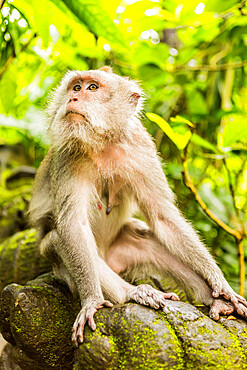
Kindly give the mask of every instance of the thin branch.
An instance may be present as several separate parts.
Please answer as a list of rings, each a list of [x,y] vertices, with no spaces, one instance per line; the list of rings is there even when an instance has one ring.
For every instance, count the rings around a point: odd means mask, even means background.
[[[209,71],[215,72],[224,70],[241,68],[247,66],[247,60],[245,60],[240,62],[240,61],[228,63],[226,63],[218,65],[206,65],[190,66],[186,65],[170,66],[166,69],[170,72],[175,72],[173,73],[184,71]]]
[[[246,16],[247,14],[243,9],[245,7],[246,3],[246,1],[245,0],[241,2],[238,9],[240,11],[241,15]]]
[[[210,210],[202,199],[192,181],[188,172],[187,161],[183,161],[183,177],[185,185],[191,190],[194,195],[196,200],[205,213],[225,231],[236,238],[236,239],[240,240],[242,239],[242,235],[239,231],[232,228],[226,224],[221,220]]]
[[[236,203],[236,197],[234,188],[232,180],[232,177],[225,158],[223,158],[223,163],[227,173],[228,177],[229,188],[231,195],[233,203],[234,208],[239,222],[240,222],[241,226],[241,227],[243,234],[245,234],[245,230],[242,218],[240,211],[237,206]]]
[[[194,195],[196,200],[205,213],[224,230],[228,233],[236,238],[237,240],[242,241],[243,237],[243,233],[240,231],[232,228],[225,223],[216,216],[207,206],[201,197],[198,191],[194,185],[188,171],[187,159],[188,149],[188,145],[187,145],[183,152],[183,155],[181,156],[182,160],[183,170],[183,177],[185,185],[191,190]]]
[[[5,2],[5,0],[1,0],[0,3],[0,11],[2,9]]]
[[[240,240],[236,238],[236,240],[238,247],[239,267],[239,294],[243,296],[244,295],[245,275],[245,269],[244,252],[242,240]],[[226,159],[223,159],[223,163],[225,168],[227,172],[228,178],[229,188],[232,198],[234,208],[239,222],[241,226],[241,232],[244,237],[245,233],[245,228],[241,214],[236,204],[236,197],[231,174],[229,169],[227,165]]]
[[[245,266],[244,253],[243,242],[239,240],[237,240],[238,249],[239,261],[239,294],[242,296],[244,296],[245,284]]]
[[[194,196],[196,200],[205,213],[219,226],[225,231],[229,234],[235,237],[238,246],[239,264],[239,291],[240,295],[244,296],[245,282],[245,269],[244,252],[242,240],[246,235],[245,230],[241,221],[241,217],[239,220],[241,223],[242,229],[241,231],[232,228],[225,223],[216,216],[207,206],[201,197],[197,189],[193,183],[188,171],[187,159],[189,142],[185,148],[181,156],[183,167],[183,177],[185,185],[190,189]],[[234,201],[233,202],[238,216],[238,212],[235,201],[235,195],[231,179],[229,176],[229,184],[231,193]]]

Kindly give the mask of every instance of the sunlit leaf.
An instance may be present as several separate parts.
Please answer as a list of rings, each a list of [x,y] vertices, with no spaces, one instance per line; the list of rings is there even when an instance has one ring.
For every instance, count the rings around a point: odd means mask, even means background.
[[[49,31],[50,19],[50,14],[52,10],[53,4],[47,0],[43,0],[43,4],[42,5],[38,2],[34,0],[26,1],[28,0],[15,0],[14,5],[21,9],[27,20],[39,35],[42,39],[44,47],[47,47],[50,39]]]
[[[195,125],[187,119],[181,116],[177,115],[178,116],[172,117],[171,116],[170,121],[178,124],[185,124],[193,128],[195,127]]]
[[[215,152],[217,152],[217,148],[212,144],[208,141],[198,135],[194,133],[192,136],[191,141],[192,143],[197,145],[201,147],[209,150]]]
[[[230,147],[234,144],[240,141],[247,140],[247,117],[246,115],[238,114],[232,114],[224,117],[222,118],[224,127],[223,132],[219,131],[219,137],[221,134],[221,140],[220,138],[223,147]]]
[[[114,43],[118,42],[121,45],[126,46],[124,39],[120,31],[116,26],[103,6],[100,0],[63,0],[62,1],[78,19],[86,25],[97,37],[101,36]],[[52,0],[56,3],[57,3],[57,0]]]
[[[188,94],[189,98],[188,103],[188,107],[191,115],[204,115],[208,114],[208,110],[205,99],[204,98],[202,94],[194,88],[192,91],[192,87],[193,88],[191,85],[188,89]]]
[[[8,127],[0,126],[0,145],[7,144],[7,145],[11,145],[25,141],[26,137],[26,135],[23,131],[16,127]]]
[[[16,77],[12,74],[10,70],[7,70],[0,81],[0,97],[1,95],[0,103],[0,110],[2,113],[9,114],[11,111],[13,103],[13,97],[15,97],[17,88],[17,84]]]
[[[183,134],[176,133],[166,121],[162,118],[156,114],[152,113],[146,113],[147,117],[152,121],[156,123],[177,147],[180,150],[184,149],[188,143],[192,135],[190,131],[187,131]]]

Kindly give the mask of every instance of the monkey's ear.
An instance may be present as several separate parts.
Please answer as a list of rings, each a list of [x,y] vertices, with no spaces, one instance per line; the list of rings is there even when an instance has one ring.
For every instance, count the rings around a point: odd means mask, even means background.
[[[99,69],[99,70],[109,73],[113,73],[113,71],[111,67],[109,66],[104,66],[100,68]]]
[[[137,105],[138,101],[141,96],[139,93],[135,92],[136,93],[132,93],[131,96],[131,100],[135,106]]]

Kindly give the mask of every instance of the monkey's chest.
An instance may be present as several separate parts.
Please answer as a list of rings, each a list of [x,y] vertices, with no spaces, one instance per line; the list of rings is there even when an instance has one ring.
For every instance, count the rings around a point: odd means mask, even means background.
[[[91,202],[89,209],[89,218],[91,227],[98,247],[103,256],[107,248],[112,244],[123,225],[124,225],[131,215],[131,211],[130,204],[128,197],[126,197],[126,190],[113,185],[108,182],[103,184],[105,185],[101,189],[97,191],[94,198]]]

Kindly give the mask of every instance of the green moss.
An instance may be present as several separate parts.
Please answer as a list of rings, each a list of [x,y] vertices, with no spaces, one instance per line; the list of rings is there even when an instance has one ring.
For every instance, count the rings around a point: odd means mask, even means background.
[[[225,370],[246,369],[247,367],[244,361],[244,355],[239,342],[236,336],[229,334],[233,343],[226,348],[222,342],[220,348],[214,348],[216,349],[209,348],[203,343],[197,343],[196,346],[191,346],[191,341],[185,341],[184,346],[187,360],[187,367],[185,368],[191,369],[196,367],[200,362],[203,366],[203,369],[218,369]],[[217,337],[217,331],[208,329],[206,326],[197,327],[199,335],[203,335],[204,338],[210,335]]]
[[[131,329],[129,328],[129,324],[122,316],[116,320],[118,320],[118,325],[121,325],[121,333],[117,333],[117,335],[111,337],[116,346],[119,355],[118,368],[123,369],[133,368],[136,369],[158,369],[167,368],[167,362],[161,359],[162,353],[162,349],[157,341],[158,335],[158,331],[153,328],[158,325],[161,321],[165,321],[163,317],[156,318],[149,326],[145,325],[139,320],[131,321]],[[174,332],[169,325],[169,334],[171,334],[173,339],[174,354],[169,357],[171,361],[171,365],[169,368],[179,369],[183,368],[182,348]],[[164,340],[167,339],[167,335],[164,335]],[[127,339],[129,343],[125,343]],[[171,339],[169,335],[169,342]]]
[[[174,343],[175,343],[177,348],[176,352],[176,358],[174,358],[172,359],[177,360],[176,370],[184,369],[184,352],[182,344],[177,335],[174,329],[163,313],[160,314],[162,320],[166,323],[166,325],[169,329],[169,331],[173,338]],[[172,355],[170,355],[171,359],[172,357]],[[165,340],[165,335],[164,338]]]
[[[15,304],[16,308],[11,317],[11,330],[18,345],[33,360],[41,363],[46,368],[58,368],[62,357],[66,364],[72,361],[74,350],[70,339],[71,333],[71,329],[74,318],[73,311],[66,306],[67,303],[59,292],[57,295],[52,289],[46,289],[42,286],[33,288],[28,286],[17,297]],[[32,300],[32,309],[29,311],[26,310],[26,299]],[[38,303],[36,306],[36,300]]]

